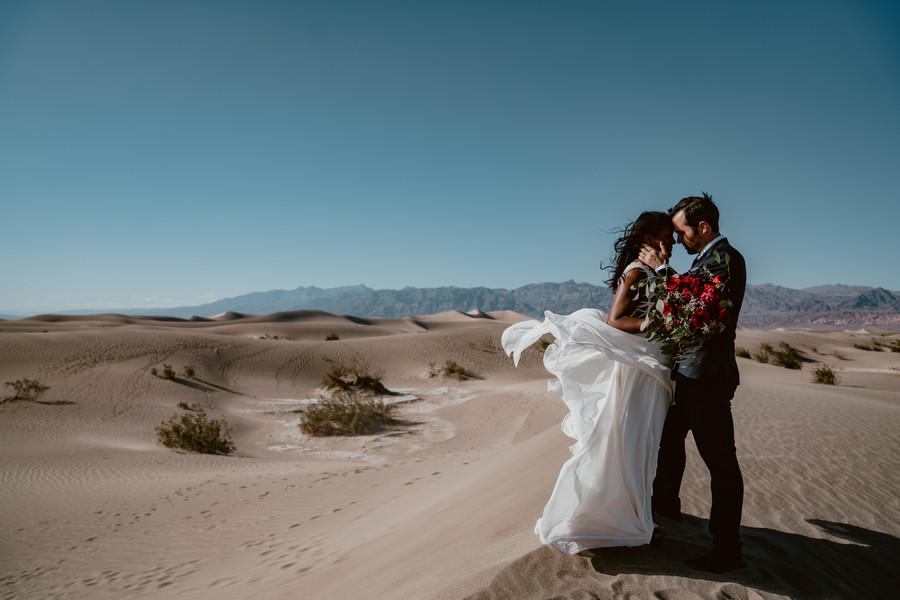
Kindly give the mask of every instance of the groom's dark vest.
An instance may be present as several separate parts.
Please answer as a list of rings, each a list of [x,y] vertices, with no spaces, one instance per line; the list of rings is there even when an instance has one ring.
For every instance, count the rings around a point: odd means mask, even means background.
[[[714,275],[720,275],[726,279],[726,291],[733,304],[731,311],[731,321],[727,325],[725,331],[710,337],[699,347],[688,353],[673,366],[673,374],[697,380],[709,385],[713,385],[729,393],[733,393],[739,383],[739,374],[734,352],[734,345],[737,323],[743,300],[746,284],[746,266],[743,256],[729,244],[727,239],[723,238],[704,253],[691,270],[698,270],[705,266]],[[717,262],[715,256],[717,252],[722,262]],[[727,266],[725,256],[729,257]]]

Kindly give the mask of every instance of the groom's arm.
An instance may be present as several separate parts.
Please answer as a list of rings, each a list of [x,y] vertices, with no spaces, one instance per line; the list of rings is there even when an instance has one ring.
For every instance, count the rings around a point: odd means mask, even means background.
[[[666,276],[676,275],[675,271],[668,265],[668,261],[670,254],[662,243],[657,246],[653,246],[645,243],[639,255],[639,260],[656,271]]]

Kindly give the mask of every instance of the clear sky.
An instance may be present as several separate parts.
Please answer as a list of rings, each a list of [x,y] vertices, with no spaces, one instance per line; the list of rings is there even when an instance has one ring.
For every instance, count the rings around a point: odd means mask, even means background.
[[[513,288],[530,283],[569,280],[602,283],[614,236],[608,232],[648,209],[665,210],[682,197],[709,191],[720,205],[722,231],[747,257],[749,284],[772,283],[797,288],[834,283],[900,288],[900,2],[829,0],[760,2],[462,1],[0,0],[0,311],[43,312],[66,309],[192,305],[254,291],[362,284],[377,288],[450,286]],[[690,262],[679,246],[673,264],[684,269]]]

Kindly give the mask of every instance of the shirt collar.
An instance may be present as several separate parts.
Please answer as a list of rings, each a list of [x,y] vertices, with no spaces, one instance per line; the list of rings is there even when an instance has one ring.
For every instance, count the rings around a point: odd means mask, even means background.
[[[700,252],[697,257],[697,261],[710,249],[721,240],[726,238],[720,234],[720,235],[707,244]]]

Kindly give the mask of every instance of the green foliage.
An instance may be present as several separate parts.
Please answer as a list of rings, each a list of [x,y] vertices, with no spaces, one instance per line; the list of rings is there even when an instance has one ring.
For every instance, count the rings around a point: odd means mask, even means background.
[[[751,358],[751,354],[750,353],[746,348],[740,347],[739,346],[735,348],[735,355],[738,357],[747,358]]]
[[[176,376],[174,371],[171,365],[163,364],[163,373],[162,377],[167,380],[175,380]]]
[[[195,371],[193,366],[191,365],[184,365],[183,370],[184,374],[187,379],[192,379],[195,375]]]
[[[324,377],[321,384],[323,388],[331,392],[367,392],[377,394],[388,394],[391,392],[386,389],[381,380],[381,374],[372,370],[368,365],[357,363],[347,366],[342,363],[337,363]]]
[[[839,383],[839,378],[829,365],[823,365],[816,368],[813,375],[812,382],[827,385],[834,385]]]
[[[4,400],[36,401],[45,392],[51,388],[38,382],[40,381],[23,378],[12,382],[5,382],[6,386],[12,387],[14,391],[14,395],[7,398]]]
[[[309,407],[301,417],[299,428],[305,433],[314,436],[344,436],[367,435],[377,432],[385,426],[395,421],[392,416],[395,407],[380,400],[370,397],[364,397],[348,392],[341,392],[333,396],[320,399]]]
[[[224,420],[209,419],[203,409],[196,403],[187,408],[192,412],[180,415],[176,413],[166,422],[162,422],[156,429],[158,440],[166,447],[207,454],[224,455],[232,453],[236,448],[230,438],[230,429]],[[183,402],[178,405],[183,408]]]
[[[332,341],[339,340],[340,338],[338,334],[334,333],[333,333],[331,334],[330,334],[325,337],[325,341]]]

